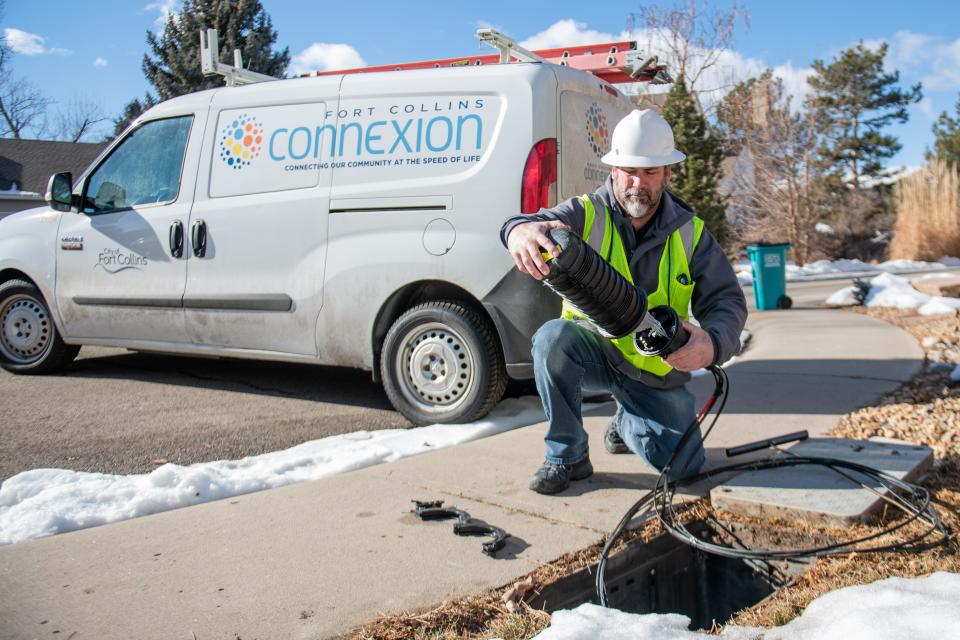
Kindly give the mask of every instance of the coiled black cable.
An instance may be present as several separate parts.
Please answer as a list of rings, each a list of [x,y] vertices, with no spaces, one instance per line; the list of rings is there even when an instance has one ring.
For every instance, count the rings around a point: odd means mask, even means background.
[[[658,479],[654,489],[643,495],[625,514],[607,540],[598,563],[596,577],[596,593],[601,606],[608,606],[605,578],[605,569],[611,550],[630,522],[643,508],[652,509],[665,530],[676,539],[705,552],[726,557],[750,560],[785,560],[848,554],[854,551],[858,553],[876,553],[894,551],[917,551],[941,545],[956,535],[942,520],[933,506],[929,492],[923,487],[902,480],[876,469],[840,459],[809,456],[794,456],[763,459],[725,465],[672,480],[668,479],[674,459],[685,443],[699,426],[718,394],[724,397],[703,439],[707,437],[724,409],[729,384],[725,372],[719,367],[710,367],[716,382],[716,389],[705,407],[690,425]],[[877,483],[889,493],[883,498],[902,510],[908,517],[872,533],[849,540],[807,548],[786,550],[742,549],[709,542],[691,533],[683,524],[674,507],[674,498],[678,487],[694,483],[725,473],[801,466],[824,466],[856,482],[864,483],[842,471],[847,470]],[[868,546],[864,544],[896,532],[918,520],[926,525],[922,531],[896,542]]]

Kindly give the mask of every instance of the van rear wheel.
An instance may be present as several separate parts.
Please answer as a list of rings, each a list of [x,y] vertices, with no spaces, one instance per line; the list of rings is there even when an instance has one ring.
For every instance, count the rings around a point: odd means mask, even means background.
[[[44,374],[58,370],[73,360],[81,347],[64,343],[54,323],[47,305],[38,289],[32,284],[23,280],[11,280],[0,285],[0,366],[11,372],[29,374]]]
[[[438,301],[421,304],[410,309],[398,318],[387,333],[381,359],[381,375],[385,391],[394,407],[415,425],[470,422],[485,416],[502,397],[506,387],[507,377],[503,357],[495,331],[487,319],[475,311],[455,301]]]

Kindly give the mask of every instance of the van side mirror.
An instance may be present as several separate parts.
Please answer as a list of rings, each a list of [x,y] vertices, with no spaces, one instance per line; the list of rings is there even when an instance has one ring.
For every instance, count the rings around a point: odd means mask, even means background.
[[[69,171],[53,174],[50,178],[45,196],[46,201],[50,207],[58,211],[70,212],[73,203],[72,186],[72,175]]]

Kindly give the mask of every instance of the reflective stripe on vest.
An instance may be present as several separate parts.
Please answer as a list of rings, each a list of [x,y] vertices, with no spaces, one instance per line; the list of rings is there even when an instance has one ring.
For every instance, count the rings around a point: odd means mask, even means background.
[[[648,296],[648,308],[669,304],[683,320],[689,320],[689,308],[694,286],[689,264],[703,230],[704,223],[699,217],[695,217],[669,235],[659,262],[657,290]],[[612,222],[611,213],[597,193],[580,197],[585,210],[583,239],[632,284],[634,284],[623,242],[618,230]],[[637,351],[631,335],[616,339],[608,339],[612,348],[607,350],[615,367],[629,377],[638,378],[641,371],[663,377],[673,369],[662,358],[644,356]],[[561,317],[597,331],[580,311],[564,300]],[[602,211],[605,215],[597,216],[596,211]]]

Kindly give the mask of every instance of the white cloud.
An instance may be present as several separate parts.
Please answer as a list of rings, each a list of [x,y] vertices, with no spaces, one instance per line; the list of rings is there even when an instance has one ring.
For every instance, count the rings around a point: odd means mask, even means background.
[[[960,38],[950,42],[941,37],[903,30],[895,32],[891,38],[862,40],[864,47],[876,52],[884,42],[888,45],[888,52],[883,65],[886,72],[900,71],[903,88],[921,81],[924,90],[953,92],[960,83]],[[830,61],[840,54],[839,50],[829,56]],[[857,45],[852,42],[847,48]]]
[[[888,63],[884,67],[889,70],[900,70],[902,77],[912,83],[918,80],[922,82],[924,89],[935,91],[954,91],[960,84],[960,37],[950,43],[942,38],[906,31],[897,31],[890,40]]]
[[[529,50],[544,49],[608,42],[624,39],[625,33],[618,36],[589,29],[585,23],[578,22],[572,19],[564,19],[554,23],[544,30],[518,43],[521,46]]]
[[[794,111],[800,109],[810,89],[807,79],[815,73],[811,67],[794,68],[791,60],[786,62],[773,68],[773,75],[783,81],[784,91],[785,95],[792,96],[791,107]]]
[[[676,75],[678,64],[666,39],[657,31],[649,29],[639,29],[616,34],[590,29],[587,24],[570,19],[564,19],[553,23],[546,29],[527,38],[519,43],[523,47],[534,50],[559,47],[630,40],[636,41],[642,54],[658,56],[660,62],[666,64],[671,74]],[[695,87],[704,108],[709,110],[737,83],[760,74],[767,66],[763,61],[746,57],[731,49],[720,50],[715,62],[696,82]],[[705,58],[706,51],[692,46],[689,59],[695,64]],[[644,86],[643,90],[652,93],[666,92],[666,87]],[[637,87],[622,87],[627,92],[632,94]]]
[[[156,31],[162,31],[167,21],[168,17],[172,14],[176,15],[179,4],[179,0],[157,0],[156,2],[152,2],[143,7],[145,11],[156,11],[160,13],[154,22],[154,27]]]
[[[339,70],[366,66],[366,62],[352,46],[340,43],[314,43],[292,58],[290,68],[291,72],[296,75],[313,71]]]
[[[108,65],[108,61],[107,60],[103,58],[98,56],[94,61],[93,64],[96,67],[104,67]]]
[[[960,38],[949,42],[943,38],[902,30],[885,40],[877,39],[861,41],[867,49],[877,50],[884,41],[890,43],[885,67],[888,71],[899,70],[904,89],[920,80],[925,91],[955,91],[960,84]],[[758,75],[771,66],[775,76],[782,79],[786,95],[792,96],[791,107],[794,111],[801,109],[810,88],[806,80],[814,73],[810,66],[796,67],[789,61],[773,66],[766,60],[744,56],[731,48],[719,51],[716,62],[696,81],[695,88],[705,109],[709,109],[737,83]],[[661,63],[666,63],[670,72],[675,76],[678,65],[668,43],[661,34],[646,28],[614,34],[591,29],[586,23],[564,18],[553,23],[544,30],[518,42],[527,49],[557,48],[567,45],[590,44],[634,39],[644,54],[657,55]],[[937,111],[932,101],[925,99],[918,106],[918,111],[933,119]],[[703,59],[706,52],[692,46],[689,57],[695,64]],[[666,89],[644,85],[641,90],[655,93]],[[841,52],[837,51],[822,57],[827,63]]]
[[[11,50],[15,53],[29,56],[42,54],[45,50],[43,44],[44,38],[38,35],[32,34],[17,29],[9,28],[4,29],[5,39]]]
[[[30,33],[14,28],[4,28],[4,37],[7,44],[14,53],[30,56],[49,54],[62,55],[68,55],[72,53],[70,50],[61,48],[47,48],[44,43],[46,39],[39,35]]]

